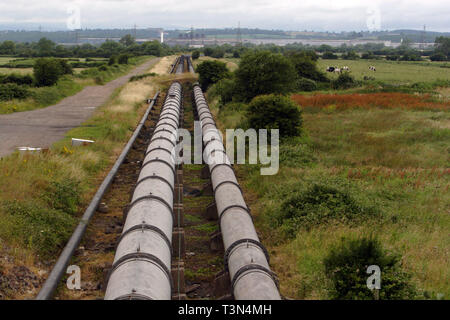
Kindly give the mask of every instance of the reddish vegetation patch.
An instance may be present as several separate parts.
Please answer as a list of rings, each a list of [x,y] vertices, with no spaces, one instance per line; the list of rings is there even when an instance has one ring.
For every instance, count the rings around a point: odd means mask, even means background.
[[[343,110],[351,108],[371,108],[375,107],[390,108],[395,108],[425,110],[450,110],[450,106],[448,103],[432,101],[431,96],[429,95],[416,95],[401,93],[371,93],[367,94],[328,94],[306,95],[293,95],[292,99],[302,107],[327,108],[331,108],[339,110]]]

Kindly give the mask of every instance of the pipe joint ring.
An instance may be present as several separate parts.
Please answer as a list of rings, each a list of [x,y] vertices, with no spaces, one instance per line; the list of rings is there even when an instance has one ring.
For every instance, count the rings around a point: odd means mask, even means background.
[[[234,290],[235,284],[244,273],[261,272],[266,273],[274,282],[278,290],[279,288],[279,282],[275,273],[263,266],[256,264],[250,264],[240,268],[235,274],[231,282],[231,286],[232,290]]]
[[[264,253],[266,257],[268,263],[270,263],[270,260],[269,255],[267,250],[259,241],[252,239],[240,239],[231,244],[226,251],[224,257],[225,266],[225,270],[228,271],[228,261],[231,254],[233,250],[237,247],[242,244],[247,244],[247,245],[251,244],[256,246],[260,248]]]

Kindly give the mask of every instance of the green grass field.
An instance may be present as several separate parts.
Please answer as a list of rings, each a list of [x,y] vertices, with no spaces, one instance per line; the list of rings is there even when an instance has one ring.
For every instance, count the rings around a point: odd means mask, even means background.
[[[75,94],[80,91],[85,87],[89,85],[103,84],[115,79],[127,73],[137,65],[142,63],[151,57],[148,56],[130,58],[128,65],[117,65],[113,67],[108,67],[107,71],[100,71],[96,68],[74,68],[74,75],[66,75],[61,78],[56,85],[49,87],[30,88],[31,95],[29,98],[20,100],[16,99],[0,102],[0,114],[6,114],[16,112],[27,111],[45,107],[55,104],[64,98]],[[33,68],[24,69],[10,68],[0,69],[0,74],[5,70],[5,74],[13,73],[32,74]]]
[[[318,64],[319,69],[324,72],[328,66],[335,66],[339,67],[348,66],[350,69],[352,75],[358,80],[363,80],[364,76],[373,77],[377,80],[389,83],[403,83],[426,82],[431,82],[439,79],[446,80],[450,80],[450,68],[442,68],[440,67],[446,63],[438,62],[412,62],[376,60],[333,60],[319,59]],[[370,71],[368,66],[376,66],[376,72]],[[327,73],[329,77],[336,78],[338,74]]]

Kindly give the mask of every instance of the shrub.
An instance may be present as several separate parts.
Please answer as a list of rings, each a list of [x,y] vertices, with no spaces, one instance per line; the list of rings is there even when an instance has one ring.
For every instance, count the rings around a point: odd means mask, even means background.
[[[211,56],[213,54],[214,50],[212,48],[208,47],[204,49],[204,55],[207,56]]]
[[[126,54],[121,54],[118,58],[118,63],[121,64],[128,64],[129,56]]]
[[[14,74],[4,75],[0,75],[0,83],[3,84],[10,83],[14,83],[18,85],[31,85],[33,84],[33,80],[32,76],[28,75],[22,75],[16,74],[12,73]]]
[[[348,60],[356,60],[360,58],[358,54],[356,52],[352,51],[348,51],[348,52],[343,54],[342,57],[343,59]]]
[[[108,64],[110,66],[116,64],[118,60],[118,57],[116,55],[112,55],[109,59]]]
[[[218,48],[216,49],[215,49],[211,55],[211,57],[219,59],[224,57],[225,53],[225,51],[219,48]]]
[[[362,238],[358,239],[343,239],[339,245],[331,249],[329,253],[324,260],[325,270],[333,285],[332,294],[333,299],[342,299],[369,300],[374,299],[374,294],[371,290],[367,288],[367,280],[370,275],[367,274],[367,268],[372,265],[380,266],[381,272],[381,288],[379,292],[379,298],[383,300],[412,299],[416,297],[416,292],[414,288],[410,283],[410,275],[402,271],[400,263],[400,256],[388,254],[383,248],[380,242],[373,238]]]
[[[240,58],[240,55],[239,51],[234,51],[233,54],[233,58]]]
[[[445,61],[447,60],[447,56],[446,58],[445,54],[439,52],[439,53],[434,54],[430,56],[430,60],[433,61]]]
[[[332,52],[331,51],[327,51],[323,53],[322,58],[325,59],[338,59],[338,56]]]
[[[47,257],[54,253],[58,247],[62,246],[70,235],[75,224],[75,218],[68,214],[58,210],[50,209],[33,202],[6,201],[4,205],[5,212],[8,216],[8,221],[12,225],[8,229],[14,236],[22,240],[24,244]]]
[[[103,66],[99,66],[98,69],[100,71],[107,71],[108,69],[109,68],[105,65],[101,65]]]
[[[63,73],[62,69],[61,64],[58,60],[50,58],[41,58],[37,59],[33,67],[34,77],[38,86],[51,86],[55,84]]]
[[[207,90],[209,86],[216,83],[222,79],[229,77],[230,74],[227,68],[225,63],[218,61],[205,61],[197,66],[196,70],[199,74],[199,82],[203,90]]]
[[[333,88],[338,89],[347,89],[353,87],[357,84],[355,80],[348,72],[344,72],[339,75],[337,79],[332,82],[333,86]]]
[[[271,94],[273,95],[265,95],[254,98],[249,105],[247,112],[247,117],[250,128],[257,129],[279,129],[281,137],[297,136],[301,135],[302,117],[300,109],[290,98],[284,96]]]
[[[291,61],[294,66],[298,76],[301,77],[318,81],[328,81],[327,77],[323,73],[318,70],[317,65],[317,58],[315,54],[308,51],[303,51],[301,52],[295,52],[288,55],[289,60]]]
[[[60,181],[52,181],[43,196],[50,208],[62,211],[69,214],[75,214],[79,205],[81,201],[81,194],[80,185],[79,181],[71,180],[68,179]]]
[[[350,187],[344,184],[334,183],[326,184],[318,182],[309,183],[311,184],[299,186],[283,199],[280,207],[275,217],[277,225],[285,232],[287,236],[293,237],[300,228],[309,229],[314,226],[333,221],[338,221],[346,223],[351,222],[357,222],[364,218],[377,215],[378,211],[373,206],[364,204],[360,202],[353,196]]]
[[[73,74],[73,70],[72,65],[67,62],[67,60],[65,60],[61,59],[60,61],[59,59],[60,67],[61,65],[62,74]]]
[[[30,93],[28,89],[22,86],[20,86],[14,83],[8,83],[4,84],[0,84],[0,101],[6,101],[14,99],[24,99],[30,96]]]
[[[249,52],[243,56],[236,74],[236,84],[239,89],[241,96],[244,101],[249,101],[258,95],[271,94],[286,94],[295,91],[295,81],[297,77],[295,69],[292,63],[285,57],[280,54],[275,54],[268,51]]]
[[[192,52],[192,59],[195,60],[199,58],[200,56],[200,52],[197,50],[196,50]]]
[[[308,79],[304,78],[300,78],[297,80],[297,84],[296,86],[298,91],[312,91],[317,90],[317,85],[315,81]]]
[[[230,79],[226,78],[219,81],[212,87],[210,91],[212,96],[219,97],[219,100],[222,105],[228,103],[232,101],[236,91],[234,79]]]

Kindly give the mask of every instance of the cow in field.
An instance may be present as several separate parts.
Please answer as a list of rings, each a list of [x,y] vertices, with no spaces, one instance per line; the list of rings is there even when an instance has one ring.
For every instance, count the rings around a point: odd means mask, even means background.
[[[369,70],[372,71],[376,72],[376,70],[375,66],[369,66]]]
[[[349,67],[348,66],[344,66],[343,68],[342,66],[342,71],[348,71],[346,72],[350,71]]]
[[[334,72],[335,71],[335,67],[331,67],[329,65],[326,69],[327,72]]]

